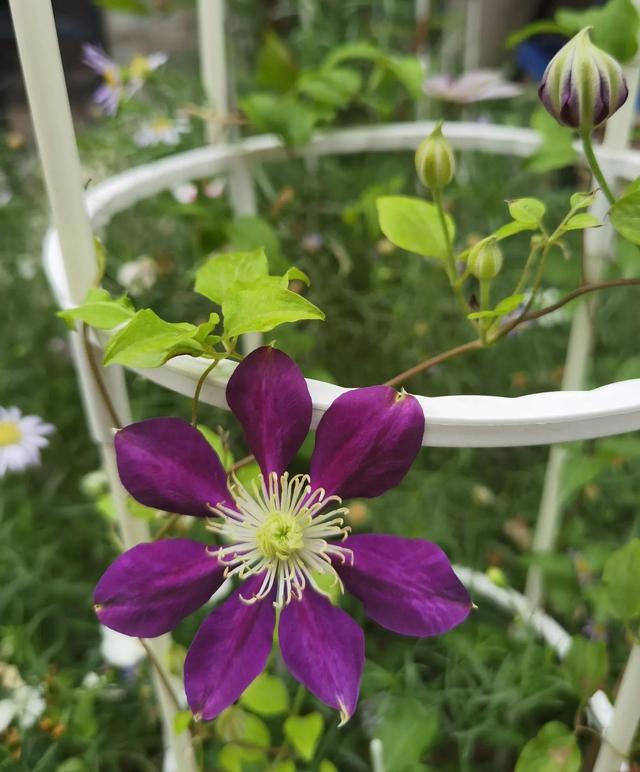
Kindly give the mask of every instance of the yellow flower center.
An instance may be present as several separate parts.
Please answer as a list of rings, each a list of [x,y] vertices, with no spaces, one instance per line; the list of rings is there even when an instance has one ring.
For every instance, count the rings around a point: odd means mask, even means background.
[[[266,559],[277,558],[281,560],[287,560],[303,547],[304,542],[302,530],[292,513],[275,512],[267,517],[266,521],[256,530],[256,540],[258,547]]]
[[[131,61],[129,67],[129,73],[132,78],[139,78],[144,79],[151,71],[151,67],[148,58],[140,55],[135,55]]]
[[[3,447],[18,444],[22,438],[22,432],[17,422],[13,421],[0,421],[0,447]]]
[[[116,88],[119,84],[119,77],[118,72],[116,68],[109,68],[104,70],[103,77],[105,84],[111,88]]]

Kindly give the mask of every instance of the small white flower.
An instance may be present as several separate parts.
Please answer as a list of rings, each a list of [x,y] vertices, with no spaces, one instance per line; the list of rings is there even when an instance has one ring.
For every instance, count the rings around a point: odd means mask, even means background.
[[[464,73],[458,78],[442,74],[427,79],[423,85],[423,90],[426,95],[439,99],[459,104],[469,104],[482,101],[511,98],[522,93],[523,88],[518,84],[505,80],[498,70],[480,69]]]
[[[184,116],[180,116],[174,119],[163,117],[159,117],[142,123],[134,135],[134,143],[139,147],[144,147],[157,146],[162,144],[170,146],[174,146],[179,144],[181,140],[181,135],[188,133],[190,130],[190,123],[188,118]]]
[[[145,657],[145,651],[142,645],[137,638],[127,636],[100,625],[100,629],[102,638],[101,653],[106,662],[119,668],[126,669],[133,667],[141,660]]]
[[[198,196],[198,189],[195,184],[187,182],[188,183],[183,183],[173,187],[171,191],[174,198],[178,203],[185,204],[190,204],[195,202]]]
[[[4,207],[12,200],[13,196],[13,192],[9,184],[8,178],[5,173],[0,170],[0,207]]]
[[[42,696],[42,687],[32,687],[24,684],[19,686],[11,692],[10,696],[0,701],[0,732],[5,731],[12,722],[16,721],[21,729],[27,729],[33,726],[46,708],[46,703]]]
[[[226,187],[226,179],[221,178],[211,180],[204,185],[203,190],[205,196],[210,199],[216,199],[222,196]]]
[[[37,274],[39,265],[39,261],[35,257],[28,255],[24,255],[18,262],[17,267],[17,271],[21,278],[28,281],[32,280]]]
[[[38,465],[40,461],[40,450],[48,446],[49,442],[45,435],[51,434],[55,429],[53,425],[45,423],[37,416],[23,416],[20,410],[16,407],[4,408],[0,407],[0,479],[8,472],[22,471],[31,466]]]
[[[155,260],[149,256],[143,255],[133,261],[126,262],[119,267],[117,274],[117,280],[131,295],[136,296],[152,288],[156,282],[158,277],[158,266]]]
[[[538,318],[535,323],[543,327],[549,327],[564,323],[569,320],[569,314],[566,307],[562,306],[556,310]],[[561,295],[560,291],[556,288],[551,287],[541,291],[537,296],[534,303],[534,310],[538,310],[554,304],[560,299]]]

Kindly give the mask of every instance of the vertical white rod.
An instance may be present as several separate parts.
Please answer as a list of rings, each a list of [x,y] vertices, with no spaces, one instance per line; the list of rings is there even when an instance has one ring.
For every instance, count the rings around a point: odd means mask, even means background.
[[[441,72],[446,74],[455,75],[458,68],[458,64],[462,57],[461,49],[464,44],[466,25],[466,17],[467,5],[466,0],[450,0],[445,4],[446,8],[444,28],[441,50]]]
[[[605,728],[602,741],[593,772],[610,772],[621,768],[631,749],[636,734],[640,725],[640,646],[636,644],[632,648],[615,701],[613,713],[609,725]]]
[[[384,756],[383,752],[384,750],[382,741],[378,738],[373,738],[370,743],[370,756],[372,772],[385,772]]]
[[[565,448],[556,446],[551,448],[533,542],[533,553],[548,553],[554,549],[562,518],[562,503],[559,496],[564,469],[568,455]],[[594,339],[593,315],[594,298],[578,303],[572,322],[567,351],[562,386],[563,390],[579,390],[584,388]],[[628,147],[636,113],[635,108],[640,79],[640,63],[635,61],[624,68],[630,92],[626,103],[607,124],[603,146],[612,149],[622,149]],[[595,282],[599,280],[612,239],[611,226],[607,224],[602,228],[585,231],[584,269],[586,281]],[[525,594],[535,608],[542,603],[544,592],[542,572],[538,566],[532,566],[528,573]],[[600,221],[605,221],[609,205],[604,195],[600,192],[591,211]],[[604,164],[603,172],[615,183]],[[640,0],[636,0],[636,5],[640,8]]]
[[[231,102],[228,88],[227,59],[225,40],[225,9],[224,0],[198,0],[198,15],[201,79],[209,107],[222,119],[229,114]],[[230,197],[232,209],[236,217],[257,214],[257,201],[255,187],[250,167],[244,159],[239,158],[234,161],[229,177]],[[262,336],[258,334],[243,336],[241,343],[244,353],[248,353],[261,344]],[[214,145],[226,132],[211,121],[208,134],[209,140]]]
[[[48,196],[52,212],[52,218],[59,235],[72,298],[76,302],[81,302],[95,277],[97,268],[92,234],[84,202],[82,177],[76,146],[71,114],[57,39],[51,3],[41,0],[9,0],[17,44]]]
[[[80,164],[51,3],[40,0],[11,0],[10,5],[18,48],[53,221],[60,241],[70,300],[80,303],[95,279],[97,267],[92,232],[85,206]],[[112,423],[101,401],[80,336],[74,332],[71,337],[72,350],[87,416],[94,439],[99,442],[124,540],[128,547],[149,536],[145,525],[131,517],[126,506],[126,499],[117,475],[110,432]],[[196,772],[189,736],[177,737],[173,731],[173,719],[175,712],[164,689],[158,689],[166,745],[174,757],[186,761],[181,770]],[[122,372],[117,369],[105,377],[122,417],[128,419],[128,405]],[[152,646],[161,653],[166,649],[167,641],[153,641]]]
[[[482,17],[488,13],[485,0],[468,0],[467,4],[466,13],[465,33],[463,59],[463,69],[466,71],[477,69],[480,65],[482,49]]]

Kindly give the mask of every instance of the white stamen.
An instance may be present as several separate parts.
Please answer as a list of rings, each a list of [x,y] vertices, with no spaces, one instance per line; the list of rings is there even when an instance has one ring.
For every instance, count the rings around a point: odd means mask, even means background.
[[[291,478],[286,472],[279,478],[273,472],[265,482],[264,477],[252,481],[250,492],[234,477],[230,488],[235,504],[235,509],[223,504],[209,507],[215,519],[210,520],[207,527],[223,539],[225,546],[208,550],[226,566],[225,576],[246,579],[260,574],[263,582],[252,597],[239,596],[246,603],[251,604],[266,597],[275,590],[274,606],[280,608],[288,604],[293,598],[300,599],[307,585],[322,593],[312,573],[330,575],[333,584],[343,590],[343,585],[331,562],[333,556],[343,564],[348,560],[353,563],[352,551],[326,540],[344,540],[350,531],[344,524],[344,516],[348,511],[336,495],[325,496],[324,488],[312,489],[308,475],[297,475]],[[326,511],[329,504],[337,504],[336,508]]]

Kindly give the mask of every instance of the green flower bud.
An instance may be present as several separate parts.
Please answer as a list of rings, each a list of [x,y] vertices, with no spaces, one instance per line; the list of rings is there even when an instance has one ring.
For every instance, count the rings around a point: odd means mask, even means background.
[[[478,279],[483,280],[493,279],[497,276],[502,266],[503,258],[501,250],[494,238],[489,238],[481,241],[472,248],[468,258],[468,267],[471,274]]]
[[[433,190],[439,190],[445,187],[453,178],[455,171],[455,158],[451,147],[442,134],[442,122],[440,122],[431,134],[421,142],[415,154],[415,165],[418,178],[427,187]]]
[[[573,37],[553,58],[545,70],[539,90],[539,96],[546,109],[559,123],[588,132],[600,125],[620,108],[628,97],[628,87],[621,68],[615,59],[592,43],[589,35],[590,27],[586,27]]]

